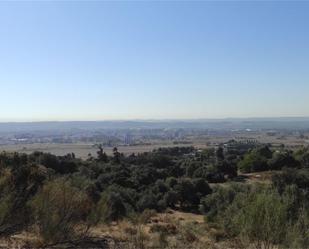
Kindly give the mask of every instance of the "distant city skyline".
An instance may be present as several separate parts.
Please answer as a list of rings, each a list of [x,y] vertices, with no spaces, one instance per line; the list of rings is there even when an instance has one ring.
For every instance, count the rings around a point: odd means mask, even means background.
[[[19,121],[119,120],[196,119],[268,117],[309,117],[309,34],[307,30],[309,21],[309,2],[250,1],[188,2],[97,2],[60,2],[17,2],[0,2],[0,109],[0,122]]]

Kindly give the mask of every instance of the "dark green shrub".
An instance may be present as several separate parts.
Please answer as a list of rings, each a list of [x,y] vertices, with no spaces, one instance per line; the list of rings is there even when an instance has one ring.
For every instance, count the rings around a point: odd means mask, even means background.
[[[252,151],[244,156],[244,159],[239,162],[238,165],[238,169],[243,172],[246,173],[252,172],[263,171],[268,169],[267,158],[264,157],[257,153],[257,151]]]
[[[246,195],[249,191],[250,190],[248,186],[244,184],[239,183],[235,183],[224,187],[218,186],[213,188],[213,192],[205,197],[201,200],[201,204],[200,211],[207,215],[207,220],[213,221],[214,219],[219,218],[218,216],[222,215],[222,214],[233,202],[235,198],[239,195]]]
[[[295,159],[289,151],[286,151],[282,152],[276,152],[274,153],[272,158],[269,161],[269,169],[274,170],[279,170],[285,167],[293,168],[297,168],[299,166],[299,162],[295,160]]]
[[[138,202],[137,203],[137,208],[140,212],[146,209],[153,209],[157,210],[158,208],[158,201],[156,197],[153,193],[148,191],[148,192],[143,193]]]

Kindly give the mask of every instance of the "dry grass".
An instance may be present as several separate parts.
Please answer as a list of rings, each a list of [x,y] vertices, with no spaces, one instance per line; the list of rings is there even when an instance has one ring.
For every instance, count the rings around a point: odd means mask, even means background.
[[[209,228],[204,222],[204,217],[201,215],[169,210],[164,213],[155,214],[145,223],[138,223],[127,220],[120,221],[119,223],[115,223],[108,225],[102,225],[94,229],[93,233],[97,235],[104,235],[112,237],[117,241],[123,243],[122,248],[136,249],[149,248],[177,248],[181,249],[196,248],[215,248],[214,241],[209,233]]]
[[[162,213],[149,212],[143,215],[108,224],[102,224],[90,230],[91,237],[104,239],[108,241],[109,248],[114,249],[159,249],[163,248],[172,249],[204,249],[208,248],[219,249],[228,248],[227,244],[221,241],[221,235],[220,231],[215,230],[207,225],[204,221],[204,217],[201,215],[170,210]],[[9,240],[0,242],[0,247],[7,248],[37,248],[41,246],[39,238],[28,232],[12,236]]]

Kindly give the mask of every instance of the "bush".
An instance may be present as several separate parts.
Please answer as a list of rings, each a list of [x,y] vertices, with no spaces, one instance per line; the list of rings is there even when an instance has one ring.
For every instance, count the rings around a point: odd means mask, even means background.
[[[272,176],[272,183],[279,193],[281,194],[285,191],[286,187],[290,185],[294,185],[302,192],[307,196],[308,199],[309,195],[309,171],[307,170],[298,170],[298,171],[290,169],[287,169],[283,171]]]
[[[17,216],[16,215],[14,211],[14,196],[10,194],[9,194],[2,197],[0,203],[0,235],[6,235],[7,231],[13,228],[18,221],[15,219],[13,218]]]
[[[298,217],[294,223],[295,224],[289,224],[289,225],[285,239],[284,246],[288,248],[308,248],[309,242],[309,213],[305,209],[301,209]]]
[[[239,235],[243,240],[254,244],[256,248],[260,249],[265,248],[275,248],[275,245],[281,244],[284,240],[286,232],[287,222],[287,205],[282,202],[282,198],[274,191],[262,191],[264,192],[250,194],[245,198],[236,198],[231,206],[227,209],[223,218],[224,218],[225,227],[230,235]]]
[[[85,224],[87,215],[90,211],[91,205],[85,193],[72,186],[71,182],[61,178],[59,178],[44,185],[41,191],[31,200],[30,205],[33,211],[33,215],[41,237],[42,237],[45,243],[58,243],[62,241],[75,239],[78,238],[84,234],[84,230],[79,229]]]
[[[116,192],[110,191],[105,191],[102,195],[102,196],[96,207],[96,215],[98,220],[105,222],[117,221],[117,220],[121,219],[127,215],[127,210],[122,198],[120,194]]]
[[[0,207],[1,211],[0,218],[0,235],[7,235],[22,230],[31,223],[30,215],[30,211],[26,204],[29,199],[33,197],[37,190],[45,179],[46,175],[44,169],[46,168],[33,165],[19,165],[21,166],[16,166],[11,169],[7,169],[1,170],[0,185]],[[16,157],[15,153],[13,157]]]
[[[247,185],[239,183],[235,183],[224,187],[218,186],[213,189],[213,193],[209,195],[208,195],[201,200],[201,204],[200,211],[205,214],[207,215],[207,220],[212,221],[222,214],[232,203],[237,196],[246,194],[249,192],[249,188]]]

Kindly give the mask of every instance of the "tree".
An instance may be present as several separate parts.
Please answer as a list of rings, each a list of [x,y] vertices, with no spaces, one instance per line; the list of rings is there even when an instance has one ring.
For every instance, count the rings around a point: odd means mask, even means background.
[[[99,150],[97,152],[97,160],[101,162],[108,162],[108,158],[106,154],[103,150],[103,147],[101,143],[99,146],[98,144],[98,148]]]
[[[201,178],[196,178],[198,179],[194,179],[193,182],[194,188],[196,193],[197,193],[202,197],[212,193],[212,190],[209,185],[206,181],[205,179]]]
[[[113,158],[115,163],[118,164],[120,163],[120,157],[121,155],[118,151],[117,147],[116,146],[113,150],[113,153],[114,157]]]
[[[243,159],[238,164],[238,168],[243,172],[248,173],[252,172],[263,171],[268,169],[267,158],[261,155],[257,150],[253,150],[245,155]]]
[[[213,163],[214,162],[213,160],[215,156],[215,149],[213,148],[207,148],[209,149],[204,149],[201,154],[201,157],[202,161],[211,162]]]
[[[174,177],[169,177],[166,179],[166,183],[169,188],[174,188],[174,187],[178,182],[176,178]]]
[[[222,147],[219,147],[216,151],[216,156],[219,161],[222,160],[224,160],[224,151]]]
[[[282,152],[278,152],[274,153],[273,157],[269,161],[269,168],[273,170],[279,170],[285,167],[295,168],[299,166],[299,164],[291,154],[290,152],[286,151]]]
[[[225,160],[218,162],[218,164],[216,164],[216,167],[218,172],[228,176],[228,177],[232,178],[237,176],[237,168],[235,164],[227,161]]]
[[[156,197],[152,192],[146,191],[141,196],[138,202],[137,203],[137,209],[140,211],[144,211],[146,209],[153,209],[157,210],[158,208],[158,201]]]
[[[269,147],[269,146],[266,145],[256,149],[256,151],[259,155],[268,159],[272,158],[272,152]]]
[[[172,190],[171,190],[166,193],[165,192],[164,199],[163,197],[166,206],[169,207],[174,208],[178,201],[179,200],[179,196],[178,196],[177,192],[176,192]]]
[[[297,161],[299,161],[301,167],[305,168],[309,168],[309,149],[307,148],[303,148],[295,152],[295,157]]]
[[[196,193],[194,184],[190,180],[186,179],[182,179],[184,180],[179,181],[175,188],[174,188],[177,193],[179,197],[180,204],[182,208],[189,208],[196,207],[199,203],[199,198]]]
[[[194,161],[190,161],[188,162],[184,165],[186,168],[186,176],[192,178],[192,177],[194,173],[197,169],[202,167],[203,166],[201,162]]]

